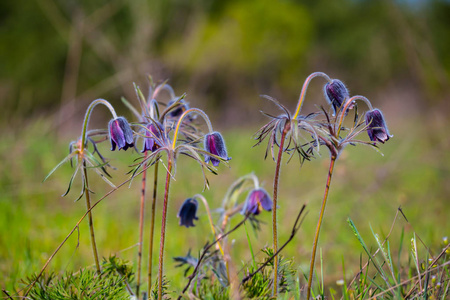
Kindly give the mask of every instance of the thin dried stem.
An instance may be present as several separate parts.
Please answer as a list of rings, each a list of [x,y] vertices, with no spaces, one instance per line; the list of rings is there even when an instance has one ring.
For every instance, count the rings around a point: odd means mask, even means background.
[[[205,257],[209,249],[221,240],[236,230],[242,225],[244,224],[247,219],[248,219],[249,215],[247,214],[243,220],[230,230],[224,234],[222,235],[213,242],[211,244],[207,244],[204,248],[202,253],[200,257],[194,270],[190,276],[188,282],[182,291],[182,295],[186,292],[195,276],[197,273],[202,261]],[[181,299],[181,295],[176,299]]]
[[[2,289],[2,292],[6,295],[7,299],[9,299],[13,300],[13,299],[5,289]]]
[[[78,221],[75,225],[49,257],[37,276],[29,286],[23,297],[26,298],[36,283],[42,275],[54,257],[75,231],[75,230],[79,228],[79,225],[90,212],[101,202],[120,188],[130,182],[133,178],[129,178],[105,194],[90,207],[83,215]],[[139,172],[136,176],[142,173],[143,171]]]
[[[302,222],[300,220],[301,216],[303,213],[305,209],[306,205],[304,204],[301,209],[297,217],[291,232],[291,234],[287,241],[270,257],[255,271],[243,278],[241,282],[241,286],[243,284],[250,279],[256,274],[259,272],[271,262],[285,247],[288,243],[292,241],[292,240],[299,229]]]

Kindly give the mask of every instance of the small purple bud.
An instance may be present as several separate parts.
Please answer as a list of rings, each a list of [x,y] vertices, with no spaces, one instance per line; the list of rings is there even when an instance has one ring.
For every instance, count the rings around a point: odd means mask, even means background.
[[[367,130],[369,137],[371,141],[378,141],[382,143],[386,142],[393,135],[390,135],[385,121],[382,112],[378,109],[374,109],[367,112],[365,116],[365,121],[367,126]]]
[[[219,132],[214,132],[209,134],[205,135],[204,144],[205,151],[220,157],[226,160],[232,159],[228,157],[226,148],[224,140],[222,136]],[[208,155],[205,155],[205,162],[207,163],[212,162],[213,166],[217,167],[219,165],[220,161],[217,159]]]
[[[111,151],[114,151],[117,145],[118,149],[126,150],[130,147],[134,147],[133,133],[127,121],[124,117],[119,117],[110,121],[108,127],[111,146]]]
[[[271,211],[273,203],[270,197],[267,192],[263,189],[262,188],[258,188],[253,190],[252,190],[247,197],[244,207],[241,213],[244,214],[249,214],[258,215],[262,210],[263,209],[267,211]]]
[[[184,226],[188,228],[190,227],[194,227],[195,226],[193,222],[195,220],[199,220],[196,216],[197,209],[198,207],[198,201],[192,198],[187,198],[183,203],[177,215],[178,218],[180,218],[179,223],[180,226]]]
[[[183,100],[181,100],[178,102],[178,106],[177,106],[171,110],[168,114],[169,117],[176,118],[180,117],[189,107],[187,103]],[[169,107],[177,101],[179,99],[173,99],[175,100],[170,100],[167,105],[167,107]]]
[[[334,116],[338,112],[341,107],[345,102],[346,99],[349,98],[349,92],[344,83],[337,79],[333,79],[331,82],[327,82],[325,86],[324,87],[324,91],[325,97],[329,103],[330,104],[332,105],[334,112]],[[353,104],[351,104],[349,108],[349,109],[353,108]]]
[[[148,151],[153,152],[157,150],[158,148],[162,147],[161,140],[162,126],[159,122],[153,123],[155,122],[151,122],[146,125],[147,130],[145,130],[145,134],[146,138],[144,140],[144,146],[142,152]]]

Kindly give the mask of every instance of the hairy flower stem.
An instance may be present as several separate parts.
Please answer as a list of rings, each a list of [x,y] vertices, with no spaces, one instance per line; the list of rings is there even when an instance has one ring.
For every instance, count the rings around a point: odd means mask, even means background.
[[[139,236],[138,259],[137,276],[136,280],[137,284],[136,285],[136,295],[139,300],[140,292],[141,273],[142,257],[143,240],[144,218],[145,205],[146,183],[146,179],[147,169],[145,165],[142,175],[141,197],[140,200],[140,211],[139,232]],[[145,151],[144,156],[146,159],[147,155],[147,151]]]
[[[290,129],[290,122],[286,122],[282,133],[281,138],[277,160],[274,180],[273,195],[272,217],[273,225],[272,223],[273,229],[273,252],[277,254],[277,244],[278,240],[277,235],[277,200],[279,180],[279,176],[281,164],[285,138],[287,133]],[[278,258],[276,255],[274,258],[274,267],[273,296],[276,297],[278,290]]]
[[[306,299],[310,299],[311,292],[312,280],[314,269],[315,260],[318,241],[321,226],[326,205],[329,190],[335,163],[337,157],[333,154],[331,157],[326,186],[325,189],[324,196],[317,226],[313,246],[311,259],[309,276],[308,280],[307,297]]]
[[[100,275],[101,271],[98,256],[94,231],[93,219],[92,215],[90,198],[89,183],[88,185],[87,169],[86,164],[87,163],[83,162],[83,170],[84,174],[86,191],[85,192],[86,204],[86,208],[88,212],[88,221],[90,230],[91,242],[92,249],[97,271]]]
[[[170,182],[171,177],[172,161],[170,155],[168,159],[168,164],[166,178],[165,190],[163,206],[162,220],[161,229],[160,250],[159,257],[159,264],[158,277],[159,281],[158,288],[158,300],[162,300],[163,278],[164,251],[165,239],[165,233],[167,220],[167,213],[168,201]]]
[[[153,194],[151,212],[151,223],[150,227],[149,248],[149,254],[148,281],[148,295],[151,295],[152,285],[152,270],[153,250],[154,234],[155,214],[156,200],[157,194],[158,172],[158,167],[159,163],[158,160],[155,164],[154,169],[154,179]]]
[[[86,144],[87,134],[88,122],[89,124],[90,117],[93,110],[96,105],[101,104],[105,105],[110,111],[113,116],[114,119],[117,119],[117,115],[112,105],[107,101],[103,99],[96,99],[90,104],[85,114],[82,130],[81,139],[81,150],[79,151],[83,152]]]
[[[200,199],[203,203],[205,207],[209,221],[214,238],[217,240],[218,236],[216,232],[212,218],[211,212],[207,201],[206,198],[199,194],[198,194],[193,197]],[[229,262],[228,258],[227,260],[228,255],[226,255],[224,249],[221,244],[220,242],[217,242],[218,247],[224,259],[226,267],[227,277],[228,282],[230,282]]]

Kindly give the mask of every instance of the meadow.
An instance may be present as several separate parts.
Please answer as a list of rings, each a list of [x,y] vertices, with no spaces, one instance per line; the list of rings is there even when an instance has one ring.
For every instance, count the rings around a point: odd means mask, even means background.
[[[439,254],[445,245],[444,237],[449,236],[450,222],[448,216],[450,205],[448,201],[450,172],[450,139],[447,133],[448,120],[427,114],[400,120],[387,111],[387,122],[394,137],[381,147],[383,156],[367,147],[347,146],[337,163],[319,242],[320,259],[315,263],[319,281],[313,284],[317,290],[323,282],[325,294],[346,295],[341,280],[348,283],[357,273],[368,258],[347,222],[350,217],[373,254],[378,247],[373,232],[378,233],[383,240],[389,233],[400,206],[407,219],[398,215],[389,237],[390,251],[402,267],[413,266],[409,253],[411,238],[418,237],[428,249],[418,241],[417,252],[421,263]],[[62,198],[72,172],[69,163],[63,166],[44,183],[42,181],[50,170],[68,153],[68,143],[77,135],[57,137],[51,121],[43,117],[32,120],[22,127],[3,132],[0,153],[3,170],[0,181],[0,286],[12,295],[25,287],[20,281],[37,273],[86,210],[82,200],[75,203],[80,187],[79,182],[75,182],[72,192]],[[202,192],[212,210],[219,206],[230,184],[239,177],[254,172],[264,187],[271,195],[274,164],[270,156],[264,161],[265,145],[254,147],[255,141],[252,137],[258,128],[231,128],[221,131],[227,144],[230,168],[220,164],[218,176],[209,173],[210,189],[203,192],[202,173],[197,163],[182,159],[178,162],[176,180],[172,182],[168,218],[165,273],[169,281],[169,295],[175,298],[186,283],[184,269],[176,268],[175,256],[184,256],[190,251],[195,257],[207,241],[213,241],[204,207],[199,206],[198,219],[193,228],[180,227],[176,216],[180,206],[185,199]],[[288,238],[299,209],[305,203],[307,212],[300,229],[292,242],[283,250],[282,255],[292,260],[301,286],[306,284],[312,243],[328,168],[328,152],[321,150],[321,156],[304,163],[302,168],[296,159],[282,165],[279,193],[279,240],[281,245]],[[130,187],[124,186],[97,206],[93,211],[99,255],[105,257],[115,255],[128,261],[136,268],[139,216],[139,192],[140,180],[135,180]],[[256,232],[247,224],[230,235],[231,257],[240,279],[246,274],[246,265],[252,261],[249,240],[257,260],[264,257],[260,249],[271,245],[271,214],[263,211],[259,217],[261,230]],[[62,248],[49,265],[48,270],[62,274],[82,268],[94,268],[90,246],[87,221],[83,221],[78,230]],[[128,178],[125,172],[133,160],[122,151],[108,152],[107,158],[119,171],[112,171],[114,182],[119,183]],[[100,179],[91,176],[94,201],[112,189]],[[161,179],[157,207],[156,232],[159,232],[163,183]],[[145,237],[148,235],[148,221],[149,209],[147,204]],[[148,264],[144,255],[144,270]],[[160,177],[165,176],[160,168]],[[144,243],[144,254],[148,251]]]
[[[133,1],[113,0],[84,1],[44,0],[22,2],[7,0],[0,1],[0,165],[0,298],[11,300],[26,295],[34,299],[147,299],[143,292],[153,290],[149,298],[156,299],[165,292],[170,299],[179,297],[200,299],[257,298],[307,299],[312,289],[312,298],[343,299],[398,298],[445,299],[450,293],[449,249],[450,141],[449,130],[450,42],[450,2],[446,0],[357,1],[351,0],[278,1],[262,0]],[[133,173],[132,166],[147,157],[152,164],[164,150],[174,155],[162,156],[158,174],[152,287],[147,284],[154,164],[147,173],[143,243],[140,243],[142,173]],[[106,98],[115,109],[96,108],[88,127],[91,131],[80,135],[84,114],[92,100]],[[176,113],[182,105],[169,108],[168,102],[183,100],[206,113],[194,112],[182,123]],[[193,195],[198,202],[197,219],[181,220],[176,216]],[[239,227],[207,252],[204,246],[225,234],[221,227],[226,212],[236,212],[226,229]],[[227,199],[228,188],[243,176],[257,176],[268,196],[249,180]],[[302,81],[317,73],[328,82],[314,81],[297,104]],[[148,95],[148,79],[167,83],[175,89],[159,86],[165,93]],[[45,177],[71,152],[77,168],[67,161],[44,181]],[[86,206],[99,202],[92,211],[94,226],[89,226]],[[311,160],[301,164],[297,155],[287,164],[288,156],[296,151]],[[264,267],[245,284],[238,283],[259,266]],[[112,177],[110,186],[99,175],[103,167]],[[78,172],[69,193],[64,196],[75,168]],[[214,227],[200,197],[208,200]],[[283,109],[261,93],[276,98],[289,109]],[[201,166],[206,171],[210,188],[205,190]],[[138,176],[115,191],[111,186],[129,181],[131,173]],[[128,99],[140,112],[128,109],[121,97]],[[359,95],[357,109],[352,109],[352,95]],[[228,153],[214,153],[223,141]],[[124,130],[126,121],[118,116],[125,116],[134,132]],[[89,187],[83,186],[80,173],[89,178]],[[136,100],[136,86],[142,86],[143,95]],[[273,146],[274,154],[266,157],[266,145]],[[221,209],[234,200],[242,206]],[[73,232],[54,257],[50,259],[69,233]],[[289,241],[278,257],[271,254]],[[205,252],[206,258],[200,265],[196,259]],[[101,267],[93,252],[106,261]],[[142,264],[141,286],[137,285]],[[196,264],[201,267],[190,278]],[[151,149],[141,152],[143,143]],[[38,275],[48,261],[44,275]],[[304,206],[299,223],[295,220]],[[97,246],[92,241],[94,227]],[[28,284],[35,284],[29,295]],[[326,186],[332,172],[331,187]],[[166,174],[176,170],[172,178]]]

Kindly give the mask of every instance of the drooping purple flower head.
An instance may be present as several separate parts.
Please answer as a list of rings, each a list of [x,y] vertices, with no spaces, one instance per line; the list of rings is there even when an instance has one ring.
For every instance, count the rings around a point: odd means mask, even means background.
[[[193,198],[187,198],[183,203],[177,215],[178,218],[180,218],[179,223],[180,226],[184,226],[188,228],[190,227],[194,227],[195,226],[193,222],[195,220],[199,220],[197,219],[196,214],[198,206],[198,201]]]
[[[188,108],[189,110],[189,106],[184,100],[180,100],[178,103],[178,106],[177,106],[168,113],[168,116],[173,118],[177,118],[181,116]],[[177,101],[179,99],[173,99],[168,102],[167,107],[169,107]]]
[[[109,122],[108,127],[109,134],[111,145],[111,151],[114,151],[117,145],[118,149],[126,150],[130,147],[134,147],[133,133],[127,121],[124,117],[117,117],[119,118],[113,119]]]
[[[232,159],[228,157],[226,148],[224,140],[222,136],[219,132],[213,132],[205,135],[204,144],[205,151],[225,159],[226,160]],[[205,162],[207,163],[212,162],[213,166],[217,167],[219,165],[220,161],[217,159],[208,155],[205,155]]]
[[[368,128],[367,129],[368,134],[371,141],[378,141],[382,143],[386,142],[393,135],[390,135],[385,121],[382,112],[378,109],[374,109],[367,112],[365,116],[365,121]]]
[[[262,188],[258,188],[253,190],[252,190],[247,197],[243,209],[241,213],[244,214],[249,214],[258,215],[262,210],[263,209],[267,211],[271,211],[273,202],[267,192]]]
[[[349,98],[349,92],[344,83],[337,79],[333,79],[331,82],[327,82],[324,87],[324,91],[325,97],[330,104],[332,105],[334,112],[334,114],[338,114],[337,113],[341,107],[345,102],[346,99]],[[350,105],[349,109],[353,109],[353,105],[354,104]]]
[[[159,148],[162,147],[161,140],[162,136],[161,135],[163,131],[162,130],[162,125],[158,122],[151,122],[146,125],[146,126],[144,142],[144,146],[142,152],[148,151],[153,152]]]

